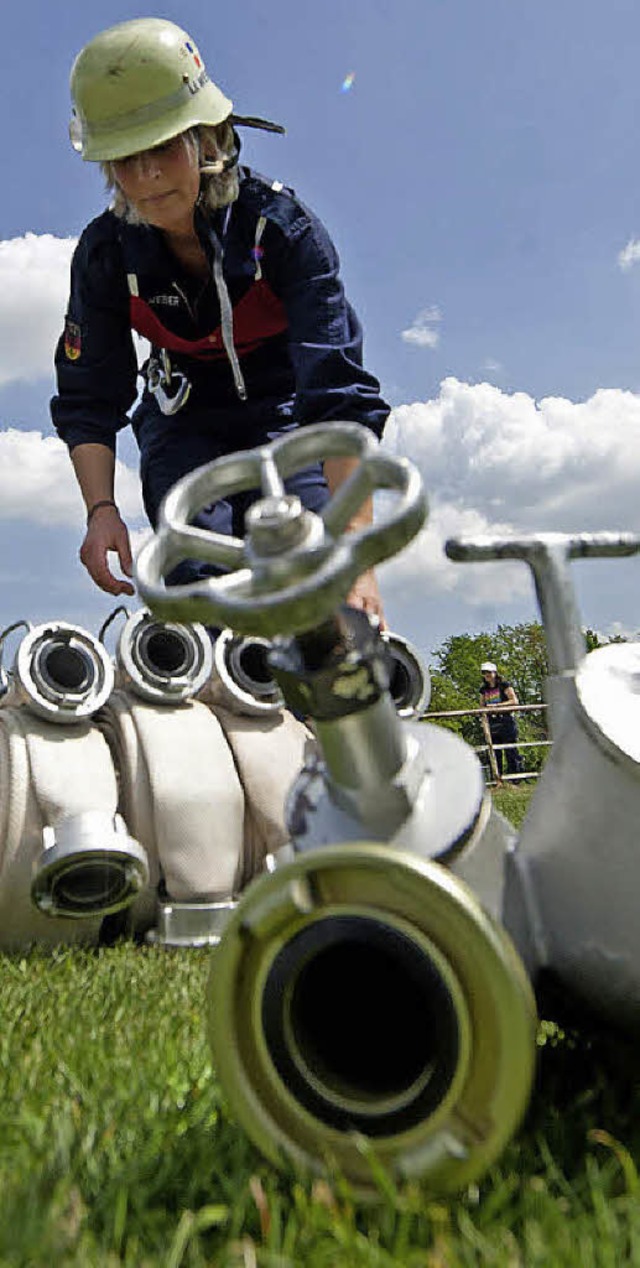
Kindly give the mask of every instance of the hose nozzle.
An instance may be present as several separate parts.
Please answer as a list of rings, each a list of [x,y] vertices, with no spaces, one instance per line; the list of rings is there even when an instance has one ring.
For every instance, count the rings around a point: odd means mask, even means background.
[[[146,852],[130,835],[121,816],[99,811],[88,811],[62,819],[54,826],[46,826],[43,831],[44,850],[37,865],[31,888],[32,901],[44,913],[53,917],[82,918],[102,916],[118,911],[130,905],[150,880]]]
[[[385,645],[390,674],[389,689],[398,715],[403,718],[412,718],[417,716],[428,707],[431,691],[431,686],[429,672],[412,643],[401,635],[387,631],[381,631],[381,637]]]
[[[115,658],[118,684],[127,687],[140,698],[150,703],[172,705],[192,698],[202,689],[212,673],[213,659],[211,639],[203,625],[160,621],[143,609],[127,617],[118,640]],[[105,624],[99,634],[102,638],[110,621],[117,612],[127,610],[120,607]]]
[[[101,643],[92,635],[81,628],[63,621],[57,621],[29,628],[18,647],[10,675],[4,675],[4,685],[7,689],[3,697],[3,704],[22,704],[34,714],[49,721],[71,723],[90,718],[106,702],[114,685],[114,672],[110,659]],[[6,636],[16,625],[8,628],[0,638],[0,654]]]
[[[380,844],[360,842],[314,850],[260,878],[243,895],[213,955],[209,989],[210,1038],[218,1074],[242,1126],[276,1166],[285,1160],[316,1174],[336,1165],[363,1197],[376,1192],[362,1138],[396,1178],[424,1176],[436,1191],[456,1190],[479,1176],[498,1154],[519,1123],[530,1093],[535,1051],[535,1010],[529,980],[505,932],[486,913],[468,888],[442,867]]]

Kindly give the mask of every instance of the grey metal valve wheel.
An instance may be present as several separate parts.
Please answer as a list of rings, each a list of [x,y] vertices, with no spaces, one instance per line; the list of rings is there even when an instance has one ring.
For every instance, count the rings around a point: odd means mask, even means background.
[[[303,427],[267,445],[226,456],[187,475],[170,490],[162,505],[156,535],[139,551],[135,569],[139,592],[150,609],[163,620],[199,621],[265,637],[299,633],[317,626],[342,604],[359,574],[401,551],[417,533],[427,517],[427,503],[419,474],[409,462],[382,454],[372,432],[356,423],[331,423]],[[356,466],[319,515],[306,510],[297,497],[286,493],[284,479],[316,462],[339,457],[359,459]],[[208,531],[193,524],[194,518],[208,505],[238,492],[259,489],[263,496],[251,506],[246,518],[247,536],[244,540]],[[397,493],[397,501],[377,523],[346,533],[350,520],[377,489]],[[208,577],[183,586],[168,585],[165,578],[184,560],[197,560],[224,570],[224,575]]]

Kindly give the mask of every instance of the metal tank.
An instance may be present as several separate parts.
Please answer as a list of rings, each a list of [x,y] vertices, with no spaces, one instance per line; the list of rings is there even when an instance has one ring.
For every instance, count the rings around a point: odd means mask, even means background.
[[[637,823],[640,815],[640,645],[636,643],[609,644],[587,654],[569,561],[577,559],[630,556],[640,551],[640,539],[629,533],[545,534],[513,539],[471,538],[448,541],[446,554],[458,561],[522,560],[531,568],[545,631],[549,674],[546,687],[553,744],[518,838],[507,854],[503,918],[540,994],[564,1015],[588,1012],[636,1032],[640,1026],[640,934],[634,878],[640,875]]]

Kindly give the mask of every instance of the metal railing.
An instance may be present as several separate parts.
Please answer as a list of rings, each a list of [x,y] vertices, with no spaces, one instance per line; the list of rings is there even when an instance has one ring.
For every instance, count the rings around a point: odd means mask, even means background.
[[[477,716],[480,721],[486,743],[472,746],[488,769],[488,785],[500,787],[508,782],[515,783],[522,780],[537,779],[540,774],[540,769],[535,768],[516,773],[501,773],[497,757],[497,753],[512,749],[538,749],[551,747],[553,741],[548,738],[533,740],[522,740],[518,738],[515,742],[497,743],[492,740],[486,708],[479,707],[470,709],[426,712],[421,714],[420,721],[433,721]],[[544,713],[548,707],[545,703],[510,705],[500,711],[510,714],[533,712]],[[493,708],[490,712],[498,712],[498,708]]]

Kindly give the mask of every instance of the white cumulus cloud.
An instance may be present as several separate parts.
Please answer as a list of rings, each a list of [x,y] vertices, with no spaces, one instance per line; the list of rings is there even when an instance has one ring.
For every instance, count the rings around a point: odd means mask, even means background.
[[[447,561],[443,545],[448,536],[554,531],[566,532],[616,530],[640,532],[640,395],[618,389],[601,389],[583,403],[553,396],[537,401],[523,391],[509,394],[486,382],[473,385],[447,377],[436,399],[397,407],[390,417],[383,443],[386,449],[413,461],[422,474],[431,509],[428,524],[411,547],[383,569],[384,587],[390,592],[413,587],[415,594],[456,594],[463,602],[474,605],[520,598],[531,587],[527,569],[520,564],[461,565]]]
[[[52,374],[55,347],[63,325],[69,289],[69,267],[76,239],[26,233],[23,237],[0,241],[0,386],[16,381],[32,381]]]
[[[401,337],[404,342],[421,347],[434,348],[438,345],[440,336],[438,328],[442,320],[442,314],[436,306],[421,309],[413,320],[412,325],[401,332]]]
[[[44,436],[38,431],[26,431],[10,428],[0,432],[0,519],[29,521],[35,524],[79,527],[84,521],[84,508],[66,446],[56,437]],[[130,468],[118,460],[116,467],[116,496],[125,518],[138,518],[143,514],[138,475]]]
[[[619,267],[624,271],[628,270],[640,260],[640,240],[632,238],[619,253],[617,258]]]

